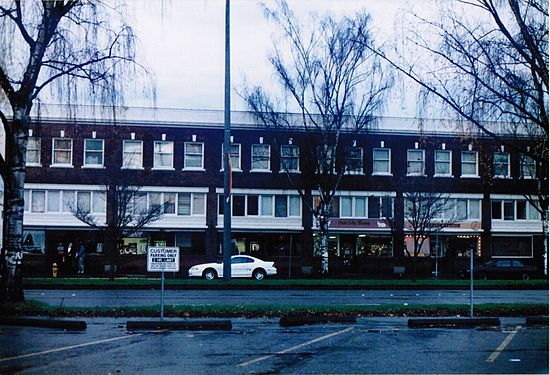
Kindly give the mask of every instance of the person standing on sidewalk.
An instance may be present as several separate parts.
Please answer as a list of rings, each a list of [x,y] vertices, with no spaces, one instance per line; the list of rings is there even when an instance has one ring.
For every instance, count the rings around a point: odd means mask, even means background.
[[[77,254],[78,266],[78,274],[84,274],[84,270],[85,252],[85,248],[82,242],[80,242],[79,247]]]

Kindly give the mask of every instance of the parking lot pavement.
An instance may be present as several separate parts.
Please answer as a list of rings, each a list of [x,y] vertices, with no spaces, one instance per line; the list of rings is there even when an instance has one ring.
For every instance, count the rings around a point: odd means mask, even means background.
[[[409,329],[406,318],[361,318],[354,324],[329,324],[284,328],[275,319],[232,319],[233,327],[232,331],[126,331],[126,319],[99,318],[86,320],[88,327],[86,331],[79,332],[27,327],[0,326],[0,373],[5,374],[225,374],[274,373],[548,373],[548,326],[524,326],[525,319],[503,318],[501,327],[477,329]]]

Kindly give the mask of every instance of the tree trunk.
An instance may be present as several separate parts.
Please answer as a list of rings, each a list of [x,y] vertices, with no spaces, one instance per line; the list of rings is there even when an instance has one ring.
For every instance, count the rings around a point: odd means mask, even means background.
[[[14,110],[14,123],[12,124],[13,134],[6,134],[6,162],[10,166],[4,181],[5,206],[4,211],[5,219],[4,236],[5,242],[2,249],[2,282],[0,296],[1,301],[24,301],[21,267],[23,255],[22,241],[23,235],[24,193],[25,167],[28,127],[30,120],[25,110]]]
[[[548,276],[549,265],[548,262],[548,234],[549,236],[548,227],[548,210],[543,210],[542,218],[543,234],[543,253],[544,275]]]
[[[320,215],[318,216],[318,220],[320,235],[320,242],[321,264],[321,273],[326,276],[329,272],[329,215],[331,206],[327,204],[322,204],[321,209]]]

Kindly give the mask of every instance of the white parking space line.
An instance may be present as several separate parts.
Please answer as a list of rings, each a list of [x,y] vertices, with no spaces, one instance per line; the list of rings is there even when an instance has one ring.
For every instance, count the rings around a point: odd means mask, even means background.
[[[489,363],[493,363],[497,358],[500,354],[504,350],[514,337],[519,331],[522,328],[521,325],[517,325],[519,326],[516,326],[515,330],[511,332],[497,348],[486,360],[485,362]]]
[[[339,331],[314,339],[293,347],[285,349],[274,354],[270,355],[263,356],[249,361],[243,362],[238,365],[240,367],[244,367],[256,363],[269,359],[278,355],[284,354],[310,345],[330,338],[353,330],[354,327],[350,327],[343,330]]]
[[[78,348],[84,347],[106,343],[121,340],[140,336],[145,333],[140,333],[138,334],[133,334],[111,338],[109,339],[100,340],[69,346],[53,349],[37,352],[31,353],[10,357],[0,358],[0,362],[4,362],[43,355],[53,353],[70,350]]]

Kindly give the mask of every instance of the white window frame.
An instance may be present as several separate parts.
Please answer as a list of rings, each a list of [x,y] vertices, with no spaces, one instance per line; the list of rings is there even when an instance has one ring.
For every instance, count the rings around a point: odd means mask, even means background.
[[[39,137],[29,137],[28,140],[27,145],[26,162],[26,166],[41,166],[41,138]],[[33,162],[29,162],[29,151],[32,151],[36,153],[38,160]],[[31,148],[30,145],[34,142],[31,142],[31,140],[36,141],[35,146],[37,143],[37,147],[35,147]]]
[[[102,168],[104,167],[105,155],[105,143],[103,139],[87,138],[88,139],[84,139],[83,156],[83,168]],[[98,153],[101,152],[101,163],[99,164],[91,164],[86,162],[87,153]],[[100,141],[101,143],[101,151],[95,150],[87,150],[87,141]]]
[[[349,148],[347,154],[345,166],[345,174],[352,175],[363,175],[364,173],[364,151],[362,147],[355,146]],[[349,156],[350,156],[350,151],[352,150],[359,150],[360,152],[360,157],[358,158],[353,158],[353,160],[359,160],[360,162],[360,168],[356,170],[350,170],[349,167],[349,161],[352,160]]]
[[[373,151],[373,171],[372,175],[375,176],[392,176],[391,165],[391,149],[389,148],[374,148]],[[383,162],[387,163],[387,170],[385,171],[376,171],[375,164],[376,166],[376,162]],[[379,151],[387,151],[388,155],[387,159],[380,159],[376,157],[376,152]]]
[[[154,141],[153,144],[153,170],[174,170],[174,142],[172,141]],[[170,165],[168,166],[160,166],[156,165],[156,156],[159,155],[159,156],[166,155],[170,155]],[[157,144],[163,144],[172,146],[170,152],[157,152],[155,149]]]
[[[425,176],[425,150],[423,149],[408,149],[407,152],[407,176]],[[410,169],[410,163],[420,163],[421,165],[420,171],[411,172]],[[410,157],[410,153],[419,153],[422,155],[421,160],[411,160]]]
[[[270,172],[271,170],[271,149],[270,145],[266,144],[253,144],[251,147],[251,172]],[[255,156],[254,151],[256,147],[263,148],[267,148],[267,160],[260,160],[264,162],[267,161],[267,168],[254,168],[255,158],[258,158],[258,156]],[[261,155],[261,157],[265,157],[265,155]]]
[[[510,172],[511,168],[510,163],[510,153],[504,152],[499,152],[501,151],[497,152],[493,152],[493,178],[510,178]],[[497,168],[496,158],[497,154],[500,155],[506,156],[507,163],[499,163],[499,165],[506,165],[506,174],[496,174],[496,166]]]
[[[479,172],[478,151],[464,150],[461,153],[461,177],[464,178],[479,178]],[[465,174],[464,171],[464,164],[469,164],[469,165],[473,164],[475,163],[475,174]],[[475,162],[465,161],[464,160],[464,155],[467,154],[471,154],[475,155]]]
[[[123,140],[122,153],[122,169],[136,169],[140,170],[143,169],[143,140]],[[126,145],[129,143],[139,143],[140,147],[139,158],[139,163],[135,163],[125,157],[128,155],[138,155],[138,153],[131,153],[126,151]],[[133,165],[136,164],[136,166]]]
[[[207,198],[205,193],[189,192],[178,192],[176,198],[175,215],[171,214],[170,215],[181,217],[206,216],[206,202]],[[179,207],[180,195],[189,195],[189,214],[179,214]],[[196,213],[198,207],[195,203],[195,196],[203,196],[202,201],[203,200],[201,209],[202,213]]]
[[[73,139],[69,138],[53,138],[52,141],[52,162],[51,167],[73,167]],[[55,156],[56,150],[59,151],[65,152],[69,152],[70,154],[70,162],[68,163],[57,163],[55,162],[56,158]],[[56,149],[55,144],[56,146],[56,141],[69,141],[70,143],[70,149]]]
[[[204,143],[202,142],[185,142],[184,147],[184,166],[183,170],[204,171]],[[188,156],[191,157],[191,156],[195,157],[200,155],[201,160],[200,165],[201,166],[189,166],[188,163]],[[190,146],[191,145],[200,145],[201,149],[201,153],[193,153],[188,151],[188,146]]]
[[[515,198],[502,198],[491,198],[491,220],[499,222],[513,222],[517,221],[524,222],[536,222],[541,220],[540,215],[537,209],[531,205],[527,199]],[[509,202],[513,201],[514,215],[512,219],[504,219],[504,202]],[[500,202],[500,210],[502,215],[501,218],[493,218],[492,208],[494,202]],[[525,219],[519,219],[517,213],[518,213],[517,202],[525,202]],[[536,214],[536,218],[532,218],[532,209]]]
[[[536,162],[533,158],[528,155],[521,153],[520,156],[520,178],[525,179],[532,179],[536,178]]]
[[[232,172],[242,172],[241,165],[242,160],[241,153],[241,144],[239,143],[231,143],[230,145],[230,149],[236,146],[238,147],[237,162],[235,162],[234,154],[232,153],[230,154],[231,158],[231,168]],[[222,144],[221,147],[222,152],[221,153],[221,167],[220,171],[224,171],[224,144]]]
[[[298,145],[291,144],[293,145],[281,145],[280,148],[280,173],[286,173],[284,172],[293,173],[300,173],[300,149]],[[296,163],[297,169],[290,169],[286,170],[284,165],[284,161],[289,160],[293,160],[296,159]],[[285,148],[297,150],[297,155],[295,156],[283,156],[283,148]]]
[[[434,177],[452,177],[452,151],[450,150],[435,150],[434,155]],[[448,173],[437,173],[437,167],[438,163],[444,164],[442,163],[444,163],[448,165]],[[448,154],[449,156],[449,160],[447,161],[442,161],[438,160],[438,154]]]

